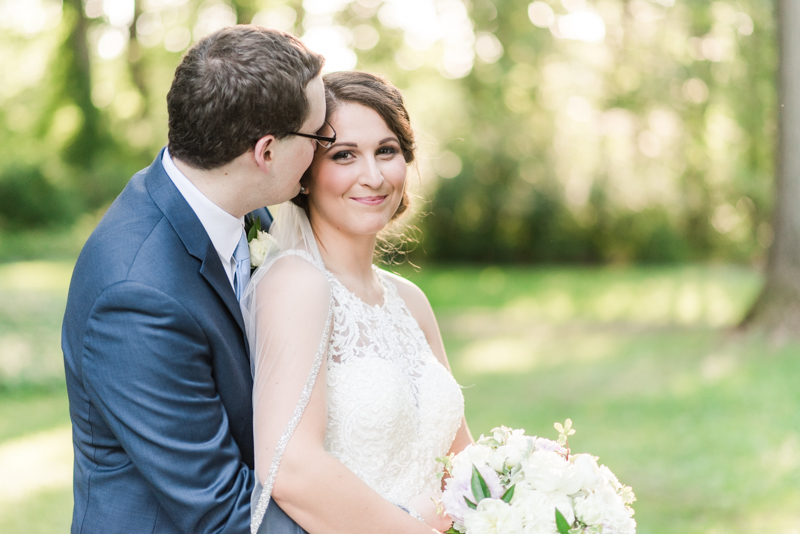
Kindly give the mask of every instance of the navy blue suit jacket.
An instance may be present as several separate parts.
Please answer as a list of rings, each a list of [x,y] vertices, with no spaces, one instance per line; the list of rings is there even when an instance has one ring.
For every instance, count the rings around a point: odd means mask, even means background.
[[[240,308],[218,255],[200,221],[169,178],[161,163],[162,152],[150,167],[136,174],[112,205],[83,248],[73,273],[63,326],[62,340],[74,441],[74,494],[72,533],[249,533],[250,499],[254,483],[252,387],[248,350]],[[302,532],[273,502],[264,526],[275,532]],[[271,220],[266,209],[255,212],[267,226]]]

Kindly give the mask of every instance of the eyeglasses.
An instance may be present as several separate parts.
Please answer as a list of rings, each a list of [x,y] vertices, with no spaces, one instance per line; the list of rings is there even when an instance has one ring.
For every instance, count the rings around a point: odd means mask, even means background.
[[[313,134],[309,134],[297,132],[289,132],[290,135],[295,135],[316,140],[319,145],[324,148],[329,148],[332,144],[336,142],[336,133],[332,126],[326,121],[323,123],[329,126],[334,135],[330,136],[324,136]]]

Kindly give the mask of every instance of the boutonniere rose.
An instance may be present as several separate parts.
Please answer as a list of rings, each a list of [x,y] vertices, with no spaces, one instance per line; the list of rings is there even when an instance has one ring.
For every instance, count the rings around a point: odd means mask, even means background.
[[[262,265],[265,259],[269,254],[272,251],[278,248],[278,244],[276,239],[268,233],[263,231],[257,231],[255,238],[249,241],[250,260],[251,266],[254,269]]]
[[[245,230],[247,237],[249,248],[251,269],[255,269],[263,264],[265,259],[271,251],[280,249],[276,239],[267,232],[261,230],[261,224],[259,216],[253,219],[249,216],[245,220]]]

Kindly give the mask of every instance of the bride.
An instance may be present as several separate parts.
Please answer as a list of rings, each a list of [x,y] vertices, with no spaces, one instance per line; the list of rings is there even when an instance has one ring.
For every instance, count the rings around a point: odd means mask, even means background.
[[[413,135],[400,92],[381,77],[361,72],[343,72],[326,75],[327,122],[320,134],[313,163],[302,180],[301,195],[281,207],[270,232],[278,243],[254,274],[243,302],[254,372],[254,423],[257,484],[252,503],[252,531],[257,533],[269,506],[276,504],[308,533],[428,533],[447,530],[451,521],[437,513],[435,501],[442,494],[436,458],[463,449],[473,441],[463,415],[463,396],[452,376],[434,314],[423,292],[405,279],[376,268],[372,263],[378,234],[408,206],[405,190],[407,167],[414,159]]]

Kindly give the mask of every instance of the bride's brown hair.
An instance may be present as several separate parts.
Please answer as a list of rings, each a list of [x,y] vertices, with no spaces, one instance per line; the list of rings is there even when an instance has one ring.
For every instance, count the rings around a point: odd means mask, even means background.
[[[415,142],[409,116],[404,104],[401,92],[384,77],[361,71],[345,71],[326,74],[323,78],[326,96],[326,120],[330,118],[342,103],[356,103],[372,109],[378,113],[392,132],[397,136],[405,162],[410,165],[415,159]],[[410,201],[408,192],[404,189],[402,198],[397,210],[391,219],[394,220],[408,209]],[[300,193],[291,201],[308,212],[308,196]],[[308,170],[301,180],[301,184],[307,184],[309,179]]]

